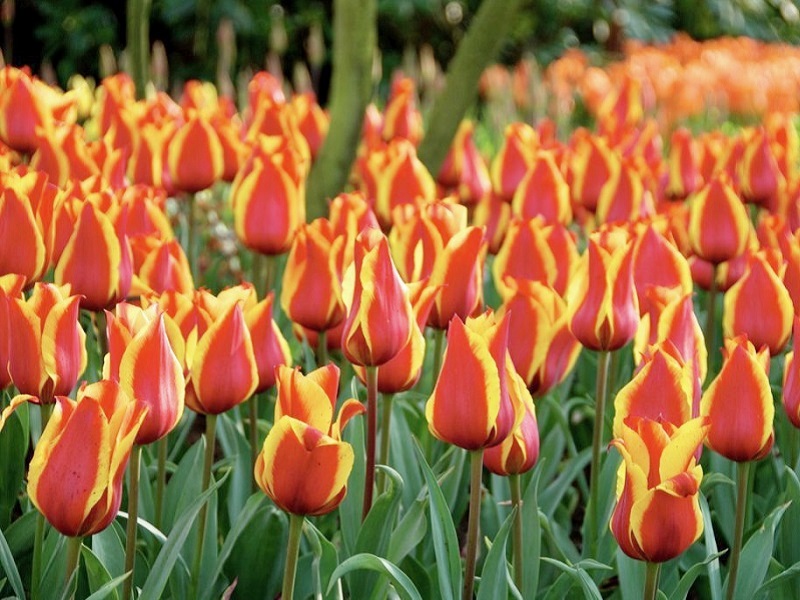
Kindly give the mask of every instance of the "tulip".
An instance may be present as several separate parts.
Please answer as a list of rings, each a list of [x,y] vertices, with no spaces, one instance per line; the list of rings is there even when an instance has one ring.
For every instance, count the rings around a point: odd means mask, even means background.
[[[699,169],[699,157],[690,131],[683,127],[679,127],[672,133],[669,153],[667,158],[668,176],[665,193],[670,198],[683,199],[695,192],[702,185],[703,179]]]
[[[55,282],[59,285],[70,284],[73,292],[82,296],[81,306],[93,311],[98,311],[113,305],[126,297],[131,287],[132,269],[132,259],[130,247],[126,235],[115,230],[110,219],[90,202],[85,202],[81,209],[74,229],[55,268]]]
[[[601,191],[605,184],[616,176],[620,168],[620,159],[609,146],[604,139],[593,135],[584,130],[577,130],[573,137],[574,145],[571,162],[571,171],[573,175],[571,186],[573,200],[588,211],[594,212],[597,207]]]
[[[648,561],[644,598],[657,598],[660,564],[681,554],[697,540],[703,531],[703,518],[700,510],[698,494],[703,473],[694,455],[708,428],[703,419],[694,419],[678,427],[669,423],[643,418],[629,417],[623,425],[621,435],[611,442],[624,458],[618,474],[617,501],[610,523],[610,528],[622,551],[633,559]]]
[[[779,355],[790,336],[794,311],[792,299],[781,279],[767,262],[763,252],[751,256],[746,274],[726,292],[724,297],[723,330],[726,337],[732,337],[743,334],[757,347],[767,346],[771,355]]]
[[[777,196],[780,188],[785,185],[785,181],[778,165],[767,133],[763,127],[759,127],[746,136],[744,151],[738,166],[738,174],[743,197],[750,201],[771,209],[777,205]]]
[[[0,276],[0,390],[6,389],[12,382],[8,369],[10,357],[11,344],[10,343],[11,336],[9,306],[14,298],[22,298],[22,292],[25,282],[25,278],[19,275],[13,274]]]
[[[795,349],[800,349],[800,318],[795,316],[793,326],[793,350],[785,355],[783,377],[783,391],[782,395],[784,408],[790,421],[795,427],[800,429],[800,361],[795,362],[794,357]],[[792,455],[789,466],[794,468],[798,457]]]
[[[472,224],[483,229],[488,243],[488,252],[493,255],[498,253],[504,240],[511,217],[512,209],[510,205],[492,191],[478,203],[473,213]]]
[[[28,483],[28,495],[33,503],[59,532],[67,536],[82,537],[96,533],[107,527],[116,516],[122,499],[122,479],[135,438],[147,412],[146,408],[133,402],[114,381],[104,381],[82,386],[75,401],[63,396],[57,396],[55,410],[37,445],[29,468]]]
[[[187,122],[180,126],[170,140],[167,152],[167,164],[172,185],[178,190],[194,193],[212,186],[222,176],[224,167],[223,150],[218,136],[206,118],[195,112],[190,112]]]
[[[527,219],[540,216],[548,223],[560,223],[566,225],[572,220],[572,209],[570,203],[569,187],[557,165],[554,154],[546,151],[541,151],[537,155],[532,167],[520,182],[512,201],[512,208],[515,215]]]
[[[459,127],[437,177],[437,181],[448,190],[453,190],[463,205],[475,205],[491,191],[491,185],[488,169],[473,140],[474,125],[468,120],[463,120]]]
[[[633,161],[627,159],[621,162],[619,169],[615,170],[609,179],[602,187],[599,194],[596,207],[596,217],[598,223],[623,223],[651,215],[654,211],[652,194],[646,186],[639,168]]]
[[[9,66],[0,71],[0,138],[4,144],[21,153],[31,155],[38,147],[38,137],[37,130],[50,130],[53,126],[53,115],[39,91],[39,87],[45,85],[32,78],[27,68],[22,70]]]
[[[5,243],[0,250],[0,275],[15,273],[24,276],[29,283],[40,280],[49,266],[47,247],[44,233],[39,225],[29,198],[13,187],[6,187],[0,194],[0,236],[5,240],[15,240],[14,243]]]
[[[647,292],[650,287],[661,287],[680,290],[684,293],[692,292],[692,281],[690,268],[686,259],[671,241],[671,235],[661,233],[655,223],[650,223],[638,237],[633,248],[633,276],[641,315],[648,314],[650,307]]]
[[[416,146],[422,137],[422,118],[416,106],[416,93],[414,80],[407,77],[400,77],[392,82],[390,94],[384,113],[382,136],[384,140],[403,139]]]
[[[165,291],[172,290],[185,294],[191,293],[194,289],[194,284],[189,263],[185,253],[177,240],[173,239],[168,241],[158,242],[146,255],[140,266],[138,274],[140,284],[153,293],[159,294]]]
[[[508,202],[512,200],[526,175],[534,165],[536,159],[535,154],[538,144],[538,136],[535,130],[529,125],[522,123],[512,123],[506,127],[503,144],[491,164],[490,174],[494,192],[504,200]]]
[[[736,195],[729,179],[723,175],[717,175],[695,195],[691,201],[688,231],[692,249],[699,257],[716,264],[732,259],[744,252],[750,235],[751,225],[744,205]]]
[[[526,281],[534,281],[553,286],[557,275],[557,268],[554,256],[546,240],[543,222],[540,218],[528,220],[512,219],[502,246],[496,256],[492,269],[495,286],[501,297],[506,298],[511,291],[506,282],[512,280],[517,282]]]

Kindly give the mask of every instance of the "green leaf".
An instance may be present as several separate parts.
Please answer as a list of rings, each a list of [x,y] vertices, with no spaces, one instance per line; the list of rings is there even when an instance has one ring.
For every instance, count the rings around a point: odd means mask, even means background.
[[[204,492],[197,497],[183,512],[180,518],[176,521],[166,542],[159,553],[157,558],[139,596],[139,600],[158,600],[161,596],[173,569],[180,556],[185,541],[189,534],[202,507],[222,485],[227,480],[227,473],[218,481],[214,483]],[[203,444],[194,444],[198,447]]]
[[[508,567],[506,557],[506,551],[508,536],[517,513],[516,507],[504,522],[493,542],[485,560],[478,590],[477,600],[492,600],[500,598],[507,598],[509,592],[508,579]]]
[[[592,598],[596,600],[602,600],[602,596],[594,581],[591,578],[581,564],[588,565],[592,568],[602,568],[611,569],[607,565],[603,565],[594,561],[582,561],[573,565],[569,565],[561,561],[547,557],[542,557],[542,561],[549,563],[561,570],[583,589],[585,598]]]
[[[266,498],[261,492],[257,492],[249,498],[240,512],[226,538],[217,560],[217,563],[211,581],[216,582],[222,573],[226,562],[231,553],[236,542],[241,534],[247,529],[257,512],[265,502]],[[209,599],[213,596],[214,590],[214,586],[207,586],[201,598]]]
[[[789,583],[800,575],[800,562],[794,564],[790,567],[767,581],[756,591],[755,600],[762,598],[769,598],[773,595],[769,593]],[[797,590],[797,584],[795,583],[791,590]]]
[[[523,558],[524,564],[523,573],[522,590],[519,590],[524,598],[534,598],[538,591],[540,567],[541,545],[541,528],[539,519],[538,492],[539,483],[542,470],[542,466],[546,459],[542,458],[536,468],[523,496],[522,505],[523,539]]]
[[[726,552],[722,551],[706,556],[704,560],[693,565],[683,575],[674,591],[669,595],[669,600],[685,600],[694,583],[697,578],[706,568],[711,562],[716,560]]]
[[[328,590],[330,592],[335,582],[347,573],[358,570],[370,570],[380,573],[388,578],[401,598],[405,600],[422,600],[421,596],[411,580],[396,565],[385,559],[368,554],[357,554],[346,560],[338,566],[332,575]]]
[[[25,473],[25,461],[29,446],[28,403],[24,403],[8,418],[0,432],[0,456],[2,460],[0,464],[0,528],[5,528],[9,525],[12,511],[17,502]]]
[[[334,587],[330,585],[333,573],[338,565],[338,554],[335,547],[313,524],[306,520],[304,527],[305,536],[311,546],[313,555],[312,568],[315,597],[320,598],[324,597],[328,600],[335,600],[343,597],[340,580]]]
[[[341,523],[342,538],[346,557],[353,554],[362,519],[364,484],[366,467],[365,462],[365,440],[363,419],[354,419],[349,422],[343,436],[344,440],[352,444],[355,457],[354,464],[348,483],[348,493],[340,505],[338,511]],[[351,384],[353,397],[357,398],[358,385],[357,378],[353,377]]]
[[[616,555],[618,576],[619,574],[620,589],[623,600],[635,600],[641,598],[642,592],[644,588],[645,578],[645,563],[640,560],[636,560],[628,556],[619,548],[617,548]]]
[[[3,536],[2,529],[0,529],[0,565],[3,569],[14,592],[19,598],[24,599],[25,597],[23,585],[15,561],[5,537]]]
[[[427,484],[430,500],[430,518],[440,595],[443,600],[456,600],[460,594],[462,586],[462,580],[460,550],[454,524],[445,499],[432,471],[429,466],[418,443],[415,438],[415,447],[420,465]]]
[[[165,532],[171,531],[172,526],[180,517],[185,509],[199,494],[201,485],[203,458],[205,446],[205,437],[192,445],[184,455],[170,479],[166,488],[163,511],[163,528]]]
[[[128,572],[109,581],[95,592],[89,596],[88,596],[86,600],[105,600],[113,592],[129,577]]]
[[[717,545],[711,518],[710,510],[705,495],[701,492],[699,495],[699,501],[704,523],[704,539],[706,550],[706,557],[710,559],[707,565],[709,584],[712,600],[722,600],[722,588],[720,566],[718,556],[720,555]]]
[[[549,518],[552,518],[556,510],[562,501],[564,495],[589,462],[591,458],[591,448],[586,448],[580,452],[578,456],[568,461],[565,468],[557,478],[541,492],[540,501],[540,507]]]
[[[226,505],[229,522],[233,523],[241,512],[253,491],[253,476],[251,462],[249,441],[244,436],[234,425],[231,418],[228,414],[222,414],[218,420],[217,429],[218,440],[225,456],[233,460],[232,471],[226,497]],[[255,396],[246,402],[256,402]]]
[[[400,564],[404,558],[410,554],[424,539],[428,530],[426,512],[428,497],[413,501],[411,506],[405,513],[392,534],[387,557],[396,564]]]
[[[738,600],[747,600],[751,599],[764,580],[772,553],[773,548],[775,531],[790,503],[787,503],[775,508],[765,519],[757,531],[753,533],[743,548],[740,560],[742,567],[739,571],[736,586],[734,598]]]
[[[84,544],[81,549],[85,572],[88,580],[90,592],[94,593],[100,589],[112,579],[109,572],[98,557]],[[117,598],[116,592],[112,590],[108,593],[115,598]]]
[[[784,494],[781,501],[792,503],[783,517],[777,543],[778,556],[783,564],[794,564],[800,561],[800,537],[798,533],[800,529],[800,482],[796,474],[791,468],[785,467],[783,482]]]

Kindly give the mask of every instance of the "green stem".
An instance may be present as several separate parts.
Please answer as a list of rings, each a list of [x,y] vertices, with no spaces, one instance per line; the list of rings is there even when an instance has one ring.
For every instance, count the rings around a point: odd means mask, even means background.
[[[166,483],[166,464],[168,452],[168,446],[167,437],[165,436],[158,441],[157,472],[155,507],[155,525],[157,529],[161,529],[162,523],[163,501]]]
[[[149,65],[149,32],[150,0],[127,0],[127,49],[129,69],[135,86],[135,90],[137,101],[145,98],[146,85],[149,79],[148,75]]]
[[[733,545],[731,550],[727,592],[725,597],[729,600],[734,598],[743,539],[747,499],[749,491],[749,480],[750,462],[737,463],[737,498],[735,524]]]
[[[38,511],[37,515],[35,535],[34,539],[33,558],[31,582],[31,596],[32,600],[39,600],[42,570],[42,556],[44,537],[46,526],[46,519],[42,513]],[[42,431],[43,433],[52,413],[53,404],[45,403],[40,404],[41,424]]]
[[[265,288],[265,295],[271,291],[275,285],[277,273],[277,256],[271,255],[265,255],[265,262],[264,276]]]
[[[301,538],[304,516],[291,514],[290,519],[289,535],[281,598],[283,600],[293,600],[295,578]]]
[[[483,463],[483,449],[470,451],[470,494],[465,573],[463,593],[462,600],[472,600],[477,559],[480,518],[481,490],[481,483]]]
[[[261,289],[261,285],[265,282],[263,277],[263,273],[265,269],[264,255],[253,251],[251,266],[250,280],[255,288],[258,298],[264,298],[269,289]]]
[[[607,386],[611,354],[607,351],[601,351],[598,355],[596,386],[596,405],[592,447],[590,481],[590,498],[587,517],[588,525],[585,529],[586,544],[592,557],[596,556],[597,544],[597,534],[599,519],[599,483],[601,455],[601,449],[603,438],[605,408],[608,390]]]
[[[378,383],[378,367],[374,366],[366,366],[366,373],[367,399],[367,437],[365,482],[363,502],[362,521],[365,519],[372,506],[375,471],[376,442],[377,432],[377,405]]]
[[[643,600],[656,600],[658,593],[658,584],[660,573],[661,563],[647,562],[646,565],[646,573]]]
[[[258,412],[257,395],[254,394],[250,399],[249,404],[249,428],[251,452],[251,472],[254,471],[258,454],[260,450],[259,446],[258,431]],[[251,477],[252,482],[252,491],[257,491],[258,487],[255,478]]]
[[[63,597],[69,597],[71,600],[74,596],[74,594],[68,594],[68,590],[73,573],[77,576],[79,565],[80,554],[82,543],[82,537],[67,537],[67,555],[66,568],[64,582],[64,592]]]
[[[713,366],[715,362],[714,358],[716,351],[716,325],[715,321],[717,286],[717,265],[715,264],[712,269],[712,274],[710,286],[707,296],[707,316],[705,326],[705,336],[707,347],[709,366],[709,370],[713,370]]]
[[[123,600],[129,600],[131,597],[134,575],[137,532],[138,505],[141,453],[141,446],[135,444],[131,453],[130,461],[128,497],[128,516],[126,536],[125,563],[124,572],[130,574],[123,583]]]
[[[433,362],[433,379],[431,388],[435,387],[441,368],[444,349],[445,335],[446,331],[443,329],[434,329]]]
[[[327,341],[327,331],[318,331],[317,342],[315,351],[317,367],[325,366],[328,362]]]
[[[516,507],[516,511],[513,527],[513,532],[514,580],[515,584],[520,592],[523,588],[523,577],[524,573],[523,562],[523,529],[522,506],[521,488],[520,477],[517,473],[509,476],[509,483],[511,495],[512,509]]]
[[[100,363],[102,368],[103,359],[108,351],[107,322],[104,309],[96,312],[91,312],[91,319],[93,324],[97,346],[100,356]]]
[[[390,431],[392,406],[394,395],[390,393],[383,393],[382,412],[381,441],[379,464],[388,466],[390,450]],[[384,493],[387,478],[383,472],[377,474],[377,482],[379,493]]]
[[[206,444],[202,477],[201,490],[201,494],[207,490],[210,482],[215,450],[216,429],[217,415],[206,415]],[[198,528],[198,536],[192,574],[192,593],[189,597],[196,598],[199,587],[199,582],[203,551],[205,534],[207,523],[207,511],[208,503],[205,503],[200,510]]]

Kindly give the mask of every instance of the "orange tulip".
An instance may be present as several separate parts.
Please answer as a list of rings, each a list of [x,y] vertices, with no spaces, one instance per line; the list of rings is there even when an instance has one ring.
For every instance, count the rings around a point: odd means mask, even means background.
[[[38,88],[45,85],[30,76],[30,72],[27,68],[21,70],[7,65],[0,72],[0,140],[12,149],[25,154],[32,154],[38,146],[39,130],[49,131],[53,126],[53,114],[48,108]]]
[[[540,151],[537,155],[532,167],[521,180],[512,200],[512,208],[515,215],[527,219],[540,216],[548,223],[560,223],[566,225],[572,220],[572,209],[570,203],[570,196],[569,187],[557,165],[554,152]]]
[[[684,127],[680,127],[672,133],[669,153],[667,159],[668,170],[665,194],[670,198],[683,199],[696,191],[702,184],[703,179],[699,169],[699,157],[690,131]]]
[[[367,366],[380,366],[398,354],[407,343],[411,335],[414,322],[413,314],[407,291],[391,259],[387,239],[378,229],[366,229],[359,234],[355,242],[354,285],[352,295],[344,294],[348,312],[342,334],[342,349],[347,359],[353,364]]]
[[[738,174],[743,197],[747,200],[771,209],[777,207],[777,198],[780,188],[786,184],[777,162],[767,133],[763,127],[759,127],[745,137],[744,152],[738,166]]]
[[[461,203],[467,205],[472,205],[477,203],[491,191],[491,185],[488,169],[473,140],[474,125],[468,120],[463,120],[460,125],[438,175],[437,180],[445,189],[453,191],[458,197]]]
[[[629,417],[623,425],[620,436],[611,442],[624,458],[618,479],[617,503],[611,518],[610,528],[622,551],[634,559],[657,563],[669,560],[683,553],[703,532],[703,520],[699,505],[698,494],[703,472],[694,455],[709,428],[702,418],[694,419],[678,427],[670,423],[643,418]]]
[[[488,253],[497,254],[504,240],[511,217],[512,211],[511,205],[492,191],[478,203],[473,214],[472,224],[485,230],[485,237],[488,243]]]
[[[81,306],[90,310],[97,311],[113,305],[127,296],[131,287],[132,269],[132,259],[130,247],[126,235],[115,230],[111,220],[92,203],[87,201],[82,206],[74,229],[58,261],[55,271],[55,282],[60,285],[70,284],[74,293],[82,295]]]
[[[686,259],[671,241],[671,235],[661,233],[655,223],[650,223],[637,238],[633,248],[633,276],[641,314],[647,314],[649,307],[649,301],[647,295],[648,289],[652,287],[662,287],[672,289],[677,289],[685,293],[691,292],[693,286],[690,268]]]
[[[620,159],[609,146],[605,139],[591,134],[584,130],[577,130],[573,136],[573,149],[571,163],[572,180],[571,185],[572,196],[574,201],[590,212],[594,212],[597,207],[601,191],[607,182],[617,176],[620,166]]]
[[[28,282],[32,283],[41,279],[48,267],[48,254],[44,233],[39,226],[30,201],[26,196],[12,187],[8,187],[0,192],[0,236],[5,240],[14,240],[14,243],[4,243],[0,249],[0,275],[16,273],[24,276]]]
[[[392,82],[390,94],[384,113],[382,136],[385,141],[400,139],[407,140],[416,147],[422,137],[422,118],[416,106],[416,93],[414,80],[407,77],[399,77]]]
[[[504,142],[491,164],[490,173],[492,183],[495,193],[508,203],[512,200],[526,175],[534,165],[535,159],[535,153],[539,144],[537,132],[530,126],[523,123],[512,123],[506,127],[504,134]]]
[[[223,174],[224,164],[223,149],[218,136],[206,118],[195,112],[190,112],[186,123],[180,126],[170,140],[167,152],[167,164],[172,185],[175,189],[192,193],[211,187]]]
[[[646,188],[642,175],[636,165],[629,159],[621,161],[619,168],[614,171],[599,193],[596,206],[596,216],[598,223],[624,223],[652,215],[654,211],[652,192]]]
[[[800,428],[800,361],[795,361],[795,349],[800,349],[800,318],[795,317],[793,327],[793,350],[786,354],[784,362],[783,381],[783,389],[782,396],[784,408],[790,421],[796,428]]]
[[[132,401],[115,382],[105,380],[80,388],[77,400],[57,396],[57,405],[36,447],[28,475],[28,495],[35,506],[59,532],[67,536],[80,537],[94,534],[106,528],[116,516],[122,500],[122,481],[134,440],[147,412],[145,407]]]
[[[508,286],[508,281],[512,279],[517,282],[526,281],[536,281],[548,285],[554,285],[557,274],[557,268],[555,258],[546,240],[542,218],[524,220],[513,218],[510,224],[504,241],[492,265],[492,272],[496,289],[502,298],[506,298],[511,291]]]
[[[729,179],[724,175],[717,175],[691,199],[688,233],[692,249],[701,258],[716,264],[735,258],[744,252],[750,235],[751,227],[745,207],[734,191]]]
[[[742,462],[761,459],[770,451],[774,440],[773,426],[774,412],[773,398],[767,373],[769,362],[769,354],[767,350],[757,353],[752,343],[743,335],[726,341],[723,352],[724,362],[719,374],[711,383],[703,395],[700,406],[700,414],[709,418],[710,427],[706,443],[713,450],[733,461]]]
[[[168,241],[156,242],[155,246],[147,253],[140,267],[138,275],[141,283],[149,290],[158,294],[168,290],[173,290],[186,294],[191,293],[194,289],[194,283],[187,257],[176,238]]]
[[[589,239],[588,250],[583,259],[582,269],[575,273],[576,282],[568,291],[568,302],[572,316],[570,323],[571,330],[584,347],[594,350],[607,351],[619,349],[632,340],[639,324],[638,302],[633,284],[632,269],[632,246],[622,230],[610,230],[604,234],[593,234]]]
[[[342,298],[341,277],[336,264],[336,259],[341,250],[337,249],[347,241],[345,237],[336,237],[331,222],[326,219],[316,219],[310,224],[300,226],[288,256],[283,278],[280,300],[282,309],[293,322],[304,327],[319,332],[335,327],[345,319],[345,306]]]
[[[22,298],[22,292],[25,282],[25,278],[19,275],[13,274],[9,274],[0,276],[0,390],[4,390],[12,383],[8,368],[10,358],[11,342],[10,316],[9,313],[10,309],[9,304],[16,298]]]
[[[724,297],[723,330],[726,337],[733,337],[743,333],[757,347],[767,346],[771,355],[780,354],[788,339],[791,331],[794,308],[792,300],[785,286],[766,259],[762,251],[749,258],[749,265],[745,275],[729,288]]]
[[[253,393],[260,393],[272,387],[275,383],[275,368],[280,365],[290,365],[292,357],[288,344],[272,316],[273,312],[274,293],[270,292],[266,298],[245,312],[245,321],[251,336],[253,345],[258,374],[258,385]]]
[[[522,407],[517,403],[520,399],[508,391],[514,369],[507,351],[509,325],[510,321],[507,315],[498,320],[490,312],[476,319],[469,319],[465,325],[458,316],[453,318],[448,329],[448,342],[444,355],[441,370],[432,394],[426,405],[426,418],[431,432],[437,439],[468,450],[477,450],[500,444],[509,436],[523,416]]]
[[[10,298],[8,303],[10,335],[13,345],[9,361],[9,373],[14,384],[21,394],[36,397],[40,403],[51,403],[55,395],[68,395],[87,366],[87,354],[85,346],[85,335],[78,321],[80,296],[69,296],[67,291],[51,284],[37,283],[29,299]]]

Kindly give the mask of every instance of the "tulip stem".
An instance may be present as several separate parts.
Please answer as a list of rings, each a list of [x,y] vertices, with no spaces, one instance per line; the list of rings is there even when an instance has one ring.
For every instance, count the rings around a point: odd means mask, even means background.
[[[381,442],[379,464],[388,466],[390,451],[390,438],[391,414],[394,395],[390,393],[383,393],[382,412]],[[378,473],[377,478],[379,494],[384,492],[387,478],[385,473]]]
[[[366,366],[367,408],[367,437],[365,481],[362,516],[362,521],[365,519],[372,506],[375,469],[376,441],[377,433],[377,410],[378,378],[378,367],[374,366]]]
[[[277,273],[277,257],[274,255],[265,255],[265,272],[264,276],[265,286],[265,295],[269,293],[274,287]]]
[[[304,516],[300,515],[291,514],[289,524],[289,534],[285,567],[281,597],[282,600],[293,600],[296,571],[303,525],[305,520]]]
[[[647,562],[646,565],[646,570],[643,600],[656,600],[658,596],[658,585],[661,567],[661,563]]]
[[[258,414],[257,395],[254,394],[250,399],[249,404],[249,428],[251,452],[251,471],[254,472],[258,454],[259,453],[258,440]],[[252,478],[252,491],[255,492],[258,488],[255,478]]]
[[[168,452],[168,448],[167,437],[165,436],[157,442],[158,451],[157,460],[157,478],[156,487],[155,510],[155,527],[160,530],[162,525],[163,500],[166,482],[166,464]]]
[[[747,498],[749,493],[749,481],[750,461],[737,463],[737,492],[736,515],[733,545],[731,550],[726,599],[731,600],[734,598],[740,558],[742,548],[745,520],[747,502]]]
[[[105,354],[108,352],[107,331],[107,325],[105,311],[101,310],[95,312],[91,312],[91,319],[95,333],[96,347],[99,353],[101,368]]]
[[[327,342],[327,331],[320,331],[318,334],[315,352],[317,365],[318,368],[324,366],[328,363]]]
[[[608,378],[611,355],[609,351],[600,351],[598,355],[596,386],[596,405],[591,460],[590,483],[590,499],[588,507],[587,524],[584,532],[585,538],[585,548],[588,548],[592,557],[597,555],[597,534],[599,519],[599,485],[601,450],[603,439],[604,421],[608,387]]]
[[[472,600],[477,559],[480,518],[481,492],[481,483],[483,463],[483,449],[470,451],[470,494],[465,573],[464,586],[462,600]]]
[[[712,273],[710,287],[707,296],[707,316],[705,326],[705,334],[709,364],[709,369],[713,371],[716,341],[715,316],[716,310],[717,280],[717,264],[712,266]]]
[[[217,415],[210,414],[206,416],[206,444],[202,477],[201,489],[200,494],[204,493],[208,489],[211,477],[215,449],[216,429]],[[198,537],[192,575],[192,593],[189,597],[196,598],[199,587],[199,581],[201,569],[205,534],[207,522],[207,511],[208,503],[204,503],[200,510],[198,526]]]
[[[445,329],[434,329],[434,341],[433,350],[434,354],[433,359],[433,375],[431,388],[434,388],[440,372],[443,357],[445,334]]]
[[[43,543],[46,526],[46,519],[42,513],[38,511],[37,515],[35,535],[34,539],[33,558],[31,582],[31,596],[32,600],[39,600],[40,596],[41,575]],[[49,403],[40,403],[41,425],[41,432],[43,433],[52,413],[53,404]]]
[[[79,567],[80,554],[83,537],[67,537],[67,557],[64,584],[65,585],[63,597],[74,598],[74,593],[69,593],[69,587],[74,573],[76,577]]]
[[[124,572],[130,574],[123,583],[123,600],[129,600],[131,597],[134,575],[137,532],[138,506],[138,493],[140,473],[141,451],[141,446],[135,444],[131,453],[130,461],[128,495],[128,516],[126,536],[125,563]]]
[[[509,476],[509,482],[511,497],[512,509],[516,508],[516,512],[513,527],[513,532],[514,582],[520,592],[522,591],[524,570],[523,565],[523,531],[522,502],[520,476],[516,473]]]

